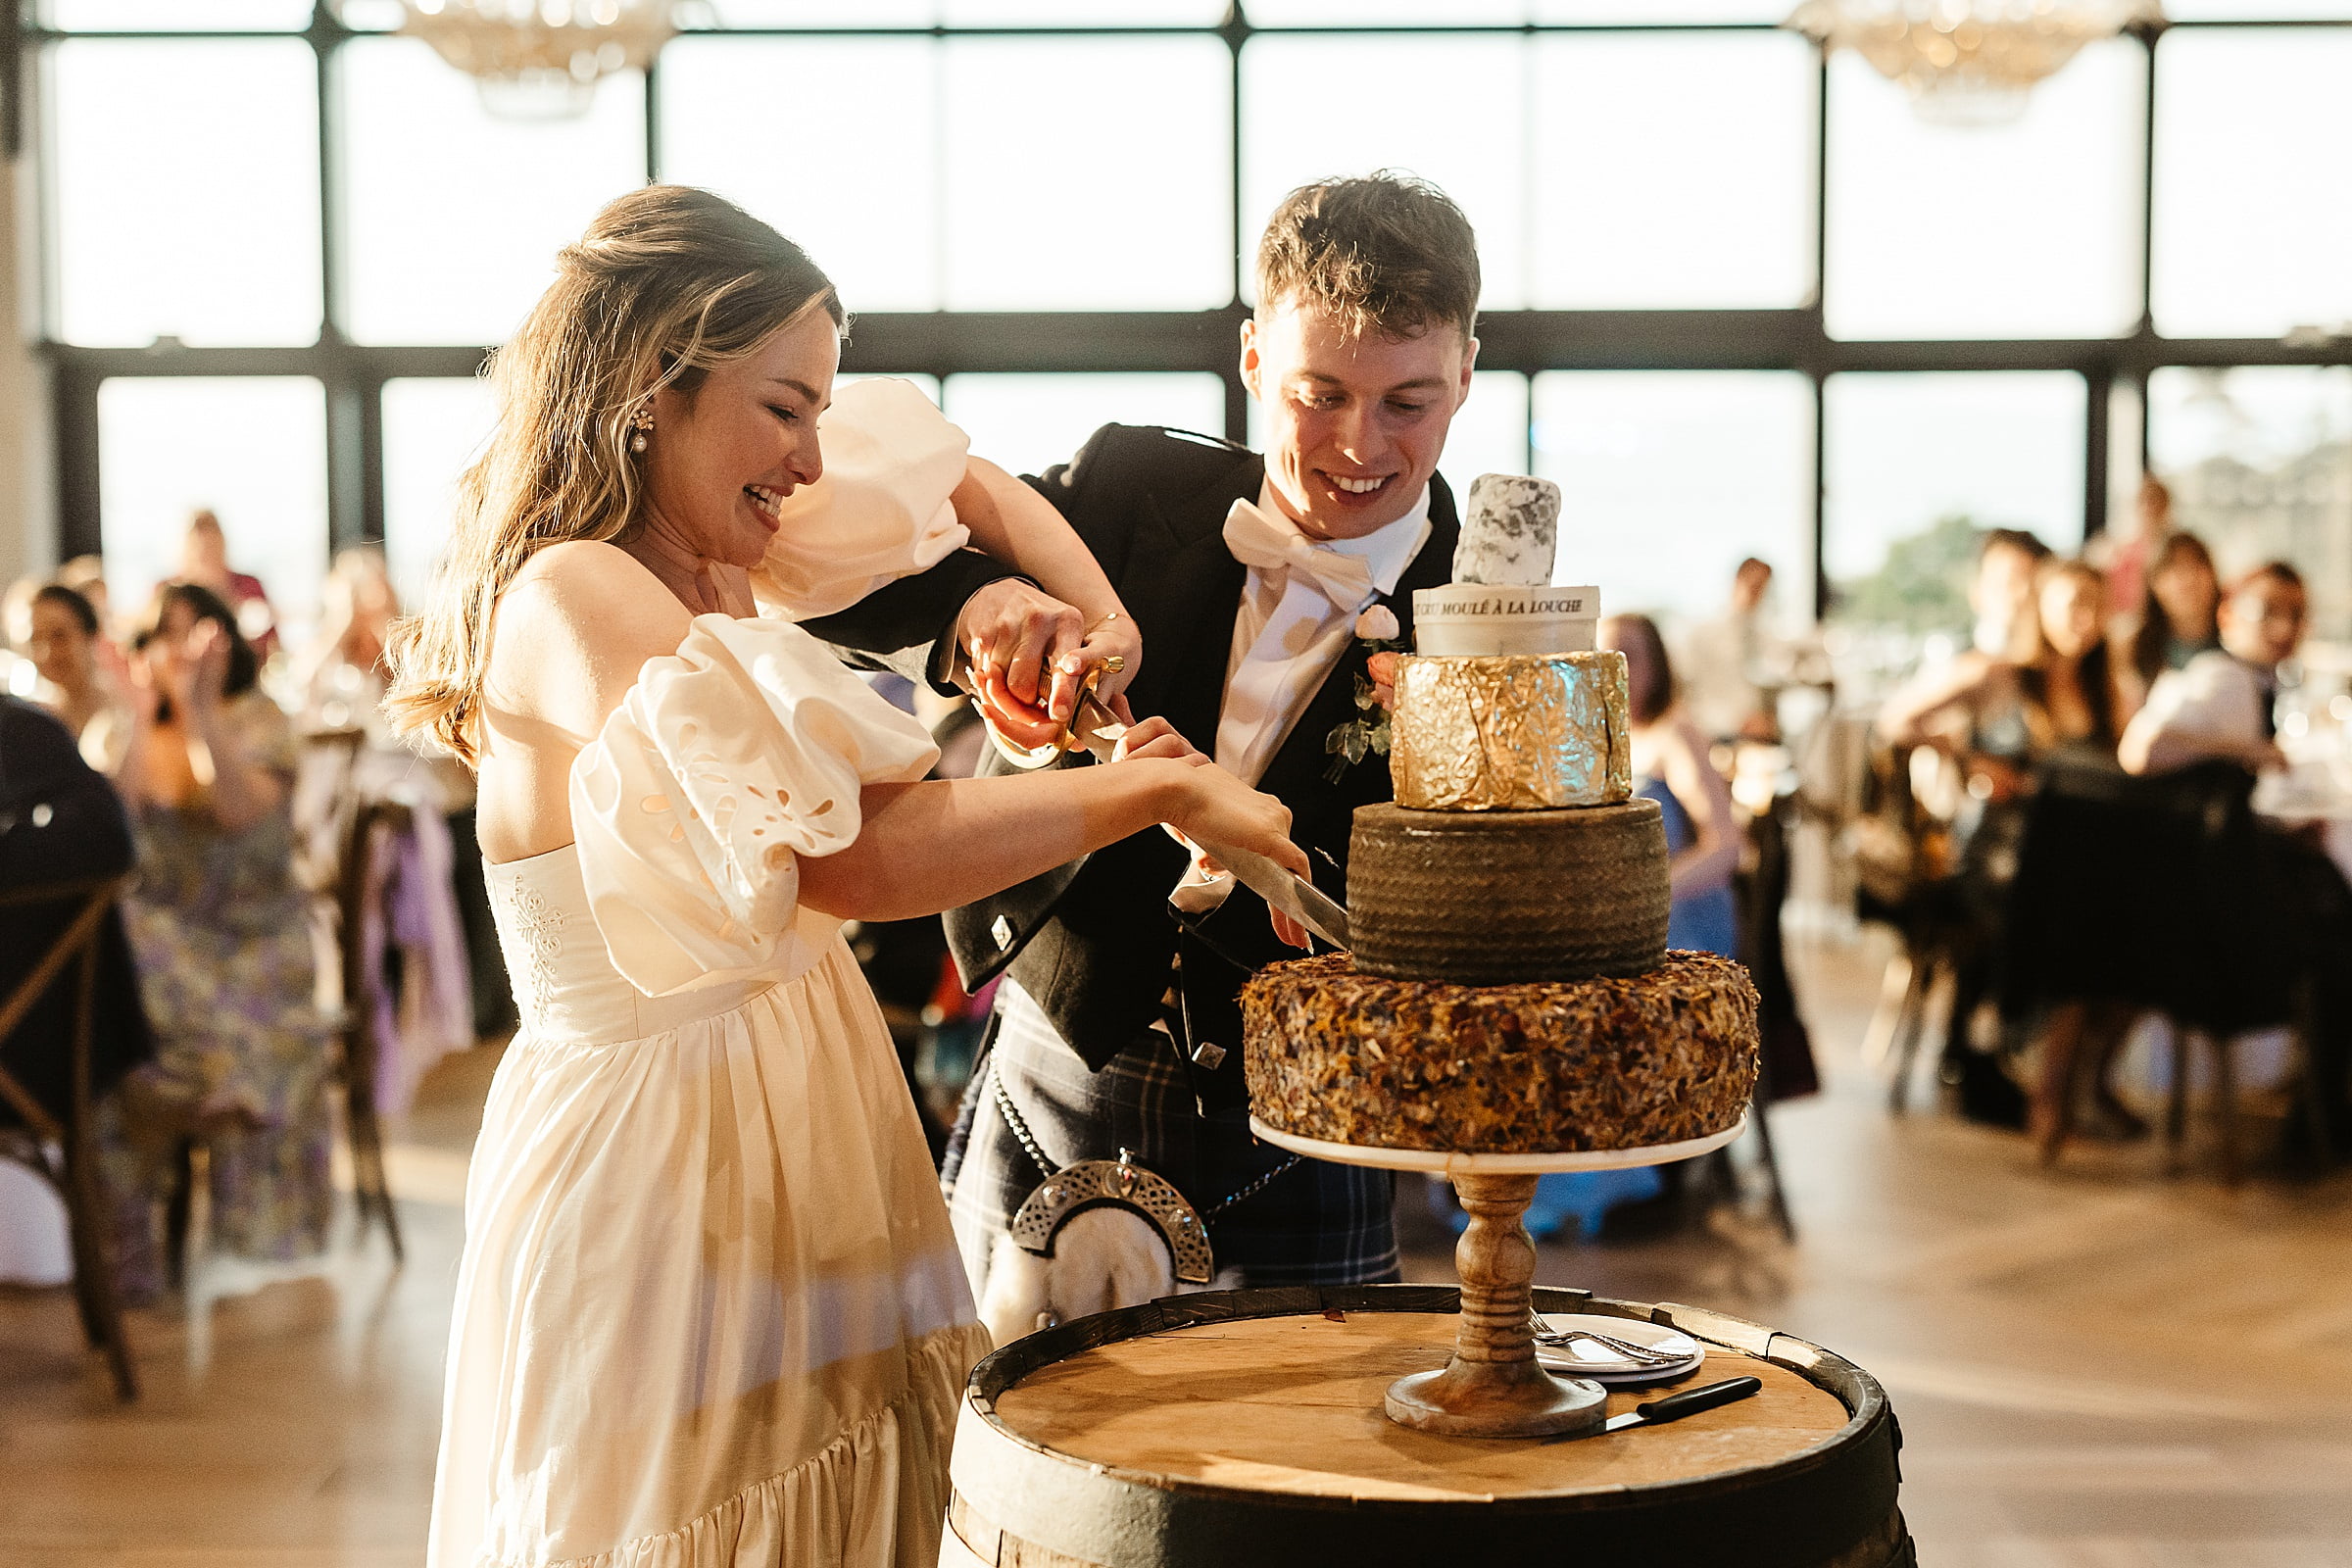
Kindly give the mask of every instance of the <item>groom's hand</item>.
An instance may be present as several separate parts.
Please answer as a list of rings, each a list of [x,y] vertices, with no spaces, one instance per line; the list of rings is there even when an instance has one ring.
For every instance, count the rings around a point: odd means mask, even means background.
[[[1007,578],[987,584],[967,601],[957,620],[956,633],[982,691],[1001,690],[1041,716],[1032,721],[1017,712],[991,712],[1009,738],[1028,747],[1046,744],[1057,734],[1075,706],[1082,666],[1078,654],[1086,633],[1082,614],[1021,579]]]

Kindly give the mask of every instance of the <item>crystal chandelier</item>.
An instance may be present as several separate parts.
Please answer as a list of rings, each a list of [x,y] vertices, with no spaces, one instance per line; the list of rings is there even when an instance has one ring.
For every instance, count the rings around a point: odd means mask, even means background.
[[[1943,124],[2000,123],[2021,114],[2032,87],[2061,70],[2084,44],[2111,38],[2130,27],[2163,23],[2160,0],[1804,0],[1786,24],[1812,36],[1827,49],[1852,48],[1886,77],[1906,87],[1921,118]]]
[[[406,15],[401,32],[426,40],[448,64],[475,77],[483,105],[493,113],[509,119],[544,120],[585,113],[602,78],[622,71],[647,67],[678,29],[679,0],[402,0]]]

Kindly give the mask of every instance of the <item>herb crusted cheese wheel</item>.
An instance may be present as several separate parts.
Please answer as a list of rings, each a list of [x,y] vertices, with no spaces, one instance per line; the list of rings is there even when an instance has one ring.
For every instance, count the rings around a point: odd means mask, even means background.
[[[1462,1153],[1589,1152],[1673,1144],[1728,1131],[1743,1114],[1756,1079],[1758,997],[1742,966],[1711,954],[1676,952],[1643,976],[1566,983],[1471,987],[1389,980],[1357,973],[1348,954],[1280,962],[1260,971],[1242,992],[1247,1074],[1253,1114],[1279,1131],[1339,1144]]]

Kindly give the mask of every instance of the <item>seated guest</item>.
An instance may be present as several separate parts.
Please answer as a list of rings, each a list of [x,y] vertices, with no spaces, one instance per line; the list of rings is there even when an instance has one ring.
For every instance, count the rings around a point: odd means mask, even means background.
[[[2308,597],[2302,575],[2287,563],[2273,561],[2239,577],[2218,607],[2219,648],[2198,653],[2180,668],[2160,675],[2118,748],[2124,765],[2132,772],[2160,774],[2218,760],[2257,772],[2284,768],[2288,761],[2275,741],[2274,714],[2278,667],[2299,650],[2308,616]],[[2314,1025],[2308,1046],[2313,1054],[2316,1118],[2339,1154],[2352,1137],[2352,892],[2323,848],[2282,831],[2269,837],[2275,897],[2297,967],[2313,982]],[[2312,1122],[2299,1116],[2289,1123],[2298,1137]]]
[[[224,531],[216,512],[202,508],[191,514],[182,541],[179,579],[206,588],[230,607],[238,627],[263,662],[268,662],[279,649],[273,610],[262,581],[256,576],[234,569],[228,561]]]
[[[228,1251],[280,1260],[321,1250],[330,1213],[328,1077],[332,1058],[315,1000],[315,966],[304,893],[294,880],[290,789],[294,765],[292,731],[283,713],[256,686],[258,662],[227,605],[204,587],[179,582],[163,587],[135,643],[131,740],[118,779],[140,839],[140,882],[124,906],[160,1052],[156,1063],[130,1076],[100,1121],[103,1155],[119,1212],[118,1245],[125,1299],[153,1298],[164,1283],[158,1231],[188,1142],[201,1139],[210,1149],[212,1237]]]
[[[1626,655],[1635,795],[1660,805],[1670,858],[1671,903],[1668,948],[1737,956],[1738,912],[1733,884],[1743,843],[1729,786],[1709,759],[1710,744],[1677,699],[1674,670],[1658,629],[1647,615],[1609,616],[1599,627],[1598,645]],[[1679,1219],[1689,1161],[1662,1166],[1542,1176],[1525,1221],[1532,1234],[1548,1238],[1574,1220],[1587,1235],[1640,1233]]]
[[[1722,614],[1691,626],[1681,641],[1683,705],[1702,733],[1714,739],[1772,740],[1778,728],[1760,677],[1770,649],[1763,605],[1773,579],[1773,566],[1751,556],[1737,566],[1729,605]]]
[[[122,803],[108,783],[77,755],[71,735],[56,717],[33,705],[0,694],[0,890],[12,893],[121,875],[131,867],[134,845]],[[140,1006],[136,974],[119,911],[109,914],[97,937],[98,971],[91,999],[91,1088],[100,1094],[154,1050],[148,1023]],[[69,1120],[77,964],[65,970],[0,1043],[0,1065],[60,1122]],[[0,906],[0,997],[10,996],[44,956],[78,911],[85,894],[57,901]],[[0,1128],[14,1120],[5,1102],[0,1100]]]
[[[112,641],[120,630],[113,611],[102,559],[95,555],[83,555],[67,560],[59,566],[52,580],[80,594],[91,606],[99,619],[103,635]]]
[[[1879,728],[1886,743],[1902,749],[1930,743],[1955,757],[1968,778],[1972,798],[2001,804],[2014,798],[2029,779],[2035,742],[2020,672],[2037,659],[2041,645],[2037,602],[2037,576],[2051,553],[2034,535],[2020,530],[1993,529],[1983,538],[1969,599],[1975,617],[1972,647],[1941,669],[1928,672],[1896,694],[1880,715]]]
[[[2119,751],[2124,766],[2133,772],[2160,773],[2211,760],[2230,760],[2255,772],[2283,767],[2286,760],[2276,744],[2273,713],[2278,665],[2294,654],[2302,639],[2309,607],[2302,576],[2291,564],[2274,561],[2241,577],[2218,609],[2219,647],[2196,653],[2178,669],[2159,674],[2145,702],[2125,732]]]
[[[2132,638],[2130,671],[2134,683],[2130,694],[2134,710],[2165,671],[2182,669],[2199,654],[2219,648],[2218,611],[2222,596],[2219,578],[2210,553],[2197,535],[2177,532],[2166,539],[2150,564],[2137,623]]]
[[[2082,560],[2046,563],[2037,575],[2036,599],[2038,645],[2030,662],[2019,668],[2017,678],[2035,756],[2046,756],[2065,750],[2112,759],[2119,738],[2119,686],[2104,624],[2105,579],[2099,569]]]
[[[1599,628],[1599,646],[1621,651],[1627,660],[1635,794],[1660,804],[1669,850],[1672,909],[1668,947],[1736,956],[1737,913],[1732,885],[1740,860],[1740,833],[1728,785],[1709,760],[1709,743],[1677,700],[1674,672],[1656,624],[1643,614],[1611,615]]]
[[[2100,570],[2081,560],[2047,563],[2040,573],[2037,600],[2040,650],[2018,674],[2039,757],[2068,756],[2093,765],[2113,767],[2122,696],[2104,627],[2108,586]],[[2053,1162],[2076,1122],[2079,1086],[2086,1085],[2091,1129],[2107,1137],[2144,1137],[2148,1125],[2126,1105],[2112,1084],[2112,1074],[2137,1011],[2115,1002],[2068,1000],[2052,1008],[2042,1028],[2040,1072],[2029,1122],[2043,1162]]]
[[[35,590],[29,600],[24,652],[43,679],[36,699],[63,722],[92,765],[111,773],[128,740],[129,721],[122,691],[102,662],[105,656],[119,656],[103,636],[101,619],[90,602],[73,588],[50,582]]]
[[[1939,941],[1948,947],[1955,977],[1952,1005],[1939,1071],[1957,1090],[1962,1113],[1974,1120],[2013,1127],[2025,1124],[2025,1100],[1991,1055],[1975,1048],[1971,1038],[1979,1008],[1990,996],[2000,939],[2000,912],[2023,826],[2022,797],[2041,750],[2024,672],[2041,657],[2037,576],[2052,553],[2033,534],[2022,530],[1992,529],[1983,537],[1969,596],[1975,621],[1971,647],[1943,668],[1925,672],[1887,703],[1878,721],[1883,739],[1899,753],[1930,745],[1952,759],[1967,782],[1966,797],[1953,824],[1959,869],[1950,890],[1955,903],[1939,925]]]

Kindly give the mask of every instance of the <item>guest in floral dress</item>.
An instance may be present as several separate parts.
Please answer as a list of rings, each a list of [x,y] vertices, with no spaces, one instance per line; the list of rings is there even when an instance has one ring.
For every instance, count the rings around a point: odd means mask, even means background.
[[[226,604],[207,588],[181,582],[161,589],[136,645],[132,738],[118,778],[140,840],[139,883],[124,905],[159,1051],[157,1061],[128,1078],[101,1115],[106,1170],[119,1212],[120,1282],[128,1299],[152,1298],[164,1286],[161,1219],[187,1143],[200,1141],[210,1152],[211,1236],[222,1250],[256,1258],[286,1260],[322,1250],[331,1209],[328,1033],[316,1004],[316,974],[304,895],[294,880],[290,789],[295,758],[288,719],[256,686],[257,661]]]

